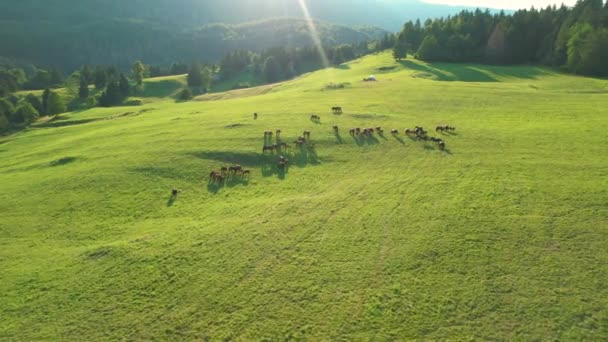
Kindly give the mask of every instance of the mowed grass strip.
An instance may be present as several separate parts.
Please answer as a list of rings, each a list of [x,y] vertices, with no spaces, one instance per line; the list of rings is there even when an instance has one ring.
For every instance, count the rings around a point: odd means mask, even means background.
[[[0,140],[0,340],[221,339],[251,340],[270,339],[488,339],[499,340],[608,339],[608,220],[608,81],[563,75],[545,68],[428,64],[411,61],[396,64],[388,54],[378,54],[343,66],[312,73],[260,92],[250,90],[177,105],[171,98],[136,107],[97,109],[65,115],[65,125],[35,127]],[[281,129],[284,140],[291,142],[308,129],[315,147],[313,156],[288,155],[292,165],[284,176],[272,170],[275,158],[262,155],[263,131]],[[209,171],[235,163],[254,171],[249,180],[220,187],[208,184]],[[446,142],[447,152],[404,136],[403,129],[421,125]],[[347,134],[351,127],[379,127],[385,130],[384,136],[362,142]],[[163,91],[163,80],[152,80],[151,97],[173,94],[180,79],[171,78]],[[442,135],[433,129],[442,123],[457,127],[456,135]],[[331,115],[333,105],[344,107],[343,115]],[[343,89],[330,89],[329,84],[351,83]],[[170,199],[172,188],[181,190],[175,201]],[[320,115],[321,124],[309,120],[312,113]],[[360,81],[373,73],[379,82]],[[331,128],[339,125],[339,137]]]

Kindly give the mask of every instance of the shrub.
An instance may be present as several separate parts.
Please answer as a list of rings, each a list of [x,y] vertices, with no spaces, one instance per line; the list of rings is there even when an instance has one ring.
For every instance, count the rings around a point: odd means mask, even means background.
[[[250,88],[251,86],[251,84],[247,82],[238,82],[240,83],[233,84],[232,89],[234,90],[239,89],[243,89]]]
[[[185,88],[179,92],[177,98],[178,101],[188,101],[192,99],[193,97],[192,91],[188,88]]]

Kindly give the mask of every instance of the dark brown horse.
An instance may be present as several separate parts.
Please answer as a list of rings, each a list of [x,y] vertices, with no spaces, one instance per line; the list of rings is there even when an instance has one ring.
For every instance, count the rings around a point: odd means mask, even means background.
[[[229,171],[230,173],[234,173],[235,174],[243,169],[242,166],[238,165],[234,165],[230,167],[229,166]]]

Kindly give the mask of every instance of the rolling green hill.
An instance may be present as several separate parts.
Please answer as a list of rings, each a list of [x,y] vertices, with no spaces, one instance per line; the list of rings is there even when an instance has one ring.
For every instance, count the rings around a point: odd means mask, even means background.
[[[608,338],[608,228],[607,81],[564,75],[549,69],[530,67],[489,67],[477,65],[427,64],[409,60],[397,64],[386,52],[269,87],[249,89],[178,104],[168,97],[178,79],[147,81],[150,102],[143,107],[99,108],[63,115],[60,125],[39,125],[0,140],[0,318],[0,340],[148,340],[152,339],[303,340],[479,339],[484,340],[604,340]],[[285,153],[292,163],[287,172],[278,172],[276,155],[262,154],[263,131],[279,129],[288,143],[309,129],[313,146]],[[420,124],[430,130],[441,123],[457,127],[455,134],[430,133],[446,140],[447,150],[405,136],[403,130]],[[207,181],[210,171],[236,163],[252,171],[249,179],[231,179],[222,187]],[[350,137],[350,127],[383,127],[386,134],[365,138]],[[343,106],[343,115],[331,115],[331,106]],[[310,122],[312,112],[321,115],[321,123]],[[373,73],[379,82],[360,81]],[[176,198],[170,197],[173,187],[180,191]],[[341,133],[334,135],[332,125],[338,125]],[[329,83],[345,85],[336,90]],[[388,131],[399,128],[397,137]]]

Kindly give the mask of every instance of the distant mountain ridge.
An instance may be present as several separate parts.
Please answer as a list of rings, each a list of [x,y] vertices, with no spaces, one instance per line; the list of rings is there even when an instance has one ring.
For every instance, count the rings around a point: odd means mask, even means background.
[[[417,0],[226,0],[219,1],[189,0],[5,0],[0,2],[0,60],[15,60],[26,63],[70,69],[85,64],[113,64],[125,67],[139,58],[149,63],[170,63],[174,61],[205,60],[214,61],[230,50],[245,48],[255,50],[281,45],[303,46],[311,43],[307,26],[302,20],[306,17],[300,2],[305,3],[312,18],[323,22],[317,24],[323,43],[333,45],[375,39],[385,34],[382,29],[396,31],[409,19],[443,16],[458,12],[464,8],[423,3]]]
[[[173,25],[184,27],[216,23],[238,24],[245,22],[281,17],[305,18],[301,4],[305,3],[311,15],[315,19],[342,24],[375,26],[392,31],[398,31],[405,21],[450,15],[472,7],[442,5],[422,2],[418,0],[242,0],[224,0],[218,1],[196,0],[20,0],[5,0],[0,3],[0,20],[10,20],[32,22],[54,22],[68,20],[75,23],[80,23],[111,18],[153,21],[162,25]]]

